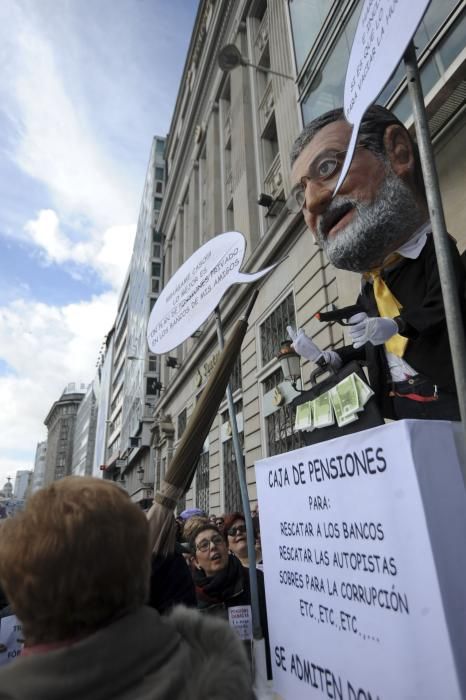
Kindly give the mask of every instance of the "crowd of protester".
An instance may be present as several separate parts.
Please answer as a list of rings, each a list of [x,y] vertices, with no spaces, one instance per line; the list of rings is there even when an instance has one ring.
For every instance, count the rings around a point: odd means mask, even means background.
[[[196,508],[183,511],[177,519],[177,539],[175,550],[167,556],[155,555],[151,550],[147,517],[120,487],[110,482],[85,477],[67,477],[37,492],[29,500],[24,511],[0,526],[0,567],[1,603],[7,615],[16,615],[21,622],[24,645],[20,656],[0,668],[0,700],[111,699],[253,698],[251,603],[251,591],[245,520],[241,512],[210,516]],[[263,572],[257,570],[260,624],[266,641],[267,673],[271,677]],[[257,562],[261,561],[258,511],[253,516]],[[243,615],[238,629],[235,609]],[[244,625],[245,610],[249,616]]]

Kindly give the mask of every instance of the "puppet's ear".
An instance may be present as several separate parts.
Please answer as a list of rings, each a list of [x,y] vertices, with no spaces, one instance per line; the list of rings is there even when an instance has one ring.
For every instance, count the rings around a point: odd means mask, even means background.
[[[408,132],[401,126],[396,124],[392,124],[385,130],[383,139],[386,154],[396,175],[403,179],[408,180],[413,175],[415,167],[414,153],[412,143]]]

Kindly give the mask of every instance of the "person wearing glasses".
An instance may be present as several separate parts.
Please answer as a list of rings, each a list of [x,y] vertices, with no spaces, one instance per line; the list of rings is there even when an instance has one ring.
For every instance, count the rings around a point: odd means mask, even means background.
[[[227,536],[228,548],[240,561],[244,567],[249,567],[246,530],[245,520],[243,514],[239,512],[236,512],[225,515],[224,520],[224,530]]]
[[[348,320],[348,330],[352,345],[334,350],[321,350],[301,329],[289,331],[295,351],[308,360],[321,363],[322,359],[336,369],[349,360],[358,359],[367,361],[370,382],[384,416],[390,418],[460,419],[445,313],[420,161],[417,146],[404,126],[391,112],[376,104],[368,108],[362,120],[357,144],[349,171],[336,196],[333,194],[349,144],[351,129],[340,109],[325,113],[306,126],[291,150],[292,188],[287,207],[294,212],[302,211],[305,221],[315,240],[335,267],[361,274],[361,291],[356,303],[363,309]],[[454,241],[450,238],[455,284],[460,302],[462,319],[465,325],[465,271]]]
[[[190,533],[190,539],[195,560],[194,581],[199,610],[203,613],[224,618],[237,633],[240,638],[244,641],[249,654],[251,650],[252,632],[251,603],[249,572],[242,564],[238,557],[229,552],[225,535],[215,526],[210,523],[204,523]],[[268,675],[271,679],[271,670],[264,582],[262,571],[257,571],[260,621],[266,642],[266,651]]]
[[[244,567],[249,567],[247,540],[245,519],[243,513],[237,512],[233,512],[224,516],[224,530],[227,535],[228,548],[240,561]],[[260,556],[256,562],[256,566],[262,570],[262,564]],[[254,531],[255,538],[257,536],[256,529]],[[256,551],[257,554],[257,546]]]

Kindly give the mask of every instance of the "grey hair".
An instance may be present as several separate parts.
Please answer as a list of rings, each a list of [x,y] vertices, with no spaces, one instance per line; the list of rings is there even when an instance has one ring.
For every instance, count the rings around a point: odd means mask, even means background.
[[[371,105],[366,111],[361,122],[358,140],[369,150],[379,157],[386,158],[384,143],[384,134],[388,126],[395,124],[401,127],[407,134],[413,150],[414,160],[414,169],[415,185],[418,192],[425,198],[425,189],[419,153],[417,145],[403,124],[392,112],[380,105]],[[321,129],[331,123],[345,119],[343,109],[337,108],[321,115],[305,126],[293,145],[290,154],[290,165],[292,166],[307,145]]]

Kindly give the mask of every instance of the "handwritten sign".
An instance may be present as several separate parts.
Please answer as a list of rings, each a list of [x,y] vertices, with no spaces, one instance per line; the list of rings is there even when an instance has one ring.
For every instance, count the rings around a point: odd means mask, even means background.
[[[252,628],[252,622],[251,605],[243,605],[241,606],[233,606],[228,609],[229,624],[236,632],[241,640],[245,641],[253,639]]]
[[[350,166],[357,140],[360,124],[367,107],[374,102],[396,68],[429,4],[430,0],[380,0],[365,0],[354,38],[346,75],[344,94],[344,111],[347,121],[354,125],[348,150],[334,194],[336,194],[345,178]]]
[[[464,610],[466,606],[464,538],[466,534],[466,498],[450,422],[401,421],[259,461],[256,465],[270,641],[275,689],[284,699],[335,698],[342,700],[397,700],[404,698],[461,700],[466,689]]]
[[[24,643],[22,625],[16,616],[11,615],[0,619],[0,666],[6,665],[20,655]]]
[[[147,330],[148,345],[152,353],[161,354],[170,351],[194,333],[216,307],[227,289],[233,284],[255,282],[273,269],[274,265],[254,274],[240,273],[240,267],[244,256],[246,243],[243,234],[236,232],[229,232],[215,236],[201,247],[179,268],[164,288],[151,313]]]

